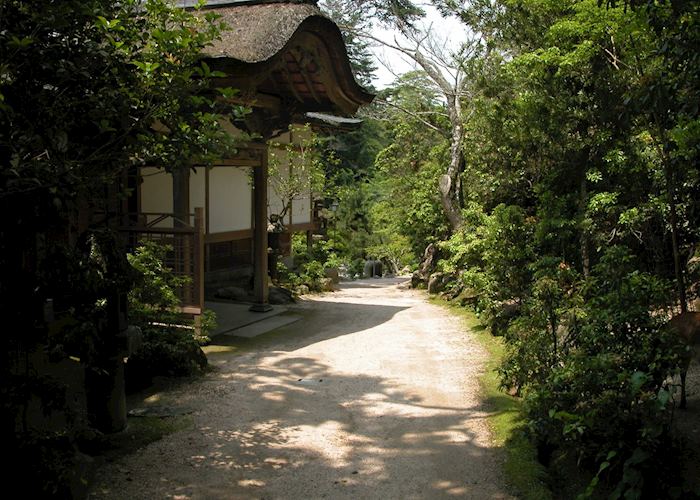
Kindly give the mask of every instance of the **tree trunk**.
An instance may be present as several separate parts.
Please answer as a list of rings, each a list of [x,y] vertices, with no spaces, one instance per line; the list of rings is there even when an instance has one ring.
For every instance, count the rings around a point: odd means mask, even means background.
[[[669,215],[671,227],[672,245],[675,275],[681,310],[682,314],[687,311],[687,300],[683,272],[683,268],[680,257],[676,199],[676,191],[672,170],[667,160],[664,165],[669,203]]]
[[[452,179],[449,174],[443,174],[439,180],[439,187],[442,206],[448,219],[453,232],[458,230],[462,224],[462,220],[456,188],[457,182]]]
[[[448,219],[453,233],[461,228],[463,221],[461,210],[461,180],[460,176],[462,172],[464,161],[462,149],[463,143],[463,128],[461,104],[458,97],[454,96],[447,99],[447,104],[451,125],[452,131],[450,139],[450,162],[446,174],[442,175],[439,180],[439,189],[443,208]]]
[[[590,273],[590,257],[588,245],[587,230],[584,226],[586,208],[588,200],[587,186],[585,172],[580,184],[580,232],[581,230],[580,238],[580,248],[582,263],[582,269],[584,277],[587,278]]]

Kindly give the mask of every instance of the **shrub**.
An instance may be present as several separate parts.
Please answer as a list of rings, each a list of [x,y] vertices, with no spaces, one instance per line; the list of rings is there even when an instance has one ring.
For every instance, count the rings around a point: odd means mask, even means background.
[[[313,260],[301,266],[300,277],[303,283],[307,285],[312,291],[321,291],[321,280],[326,277],[325,273],[325,269],[322,263],[318,261]]]
[[[325,269],[324,265],[320,262],[315,260],[310,260],[300,265],[299,270],[295,272],[289,269],[279,261],[277,270],[278,274],[278,283],[293,290],[294,292],[299,293],[300,287],[304,286],[308,287],[308,291],[322,291],[322,280],[326,278]]]
[[[277,261],[277,275],[278,283],[283,286],[290,288],[292,290],[297,290],[299,286],[303,284],[303,280],[299,276],[299,275],[288,268],[285,264],[280,261]]]
[[[174,326],[169,327],[155,326],[143,328],[143,344],[129,359],[127,365],[127,383],[130,390],[140,389],[148,385],[155,376],[177,377],[198,375],[204,371],[208,365],[206,356],[201,349],[191,330]]]
[[[574,455],[575,461],[597,472],[586,494],[592,495],[601,480],[605,481],[615,497],[637,498],[642,495],[665,495],[679,474],[678,451],[672,444],[670,428],[672,414],[670,389],[664,384],[667,376],[677,370],[681,353],[678,343],[661,328],[662,319],[652,313],[668,302],[669,284],[651,275],[637,271],[632,257],[624,247],[610,247],[588,279],[583,279],[563,263],[553,269],[540,268],[520,318],[513,322],[507,333],[507,353],[500,371],[503,387],[519,390],[524,396],[525,413],[532,434],[543,449]],[[654,482],[644,480],[653,476]]]
[[[201,319],[201,333],[196,332],[193,323],[184,319],[178,310],[180,303],[176,292],[177,288],[187,283],[187,278],[177,277],[163,263],[168,247],[151,242],[147,242],[128,257],[129,262],[138,273],[136,284],[129,294],[130,321],[141,328],[143,335],[143,345],[130,356],[127,365],[127,385],[130,390],[140,389],[151,383],[153,376],[189,376],[201,373],[207,366],[207,360],[199,345],[208,341],[207,333],[215,327],[216,323],[214,311],[205,311]]]

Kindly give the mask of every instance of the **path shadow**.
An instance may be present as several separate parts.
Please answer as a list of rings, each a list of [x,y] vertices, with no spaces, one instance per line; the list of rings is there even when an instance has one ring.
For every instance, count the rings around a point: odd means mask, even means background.
[[[471,420],[481,420],[486,415],[482,407],[454,407],[432,404],[426,397],[406,390],[390,379],[377,376],[347,376],[312,358],[271,354],[264,359],[254,358],[253,363],[240,363],[235,372],[220,373],[196,384],[178,396],[180,403],[199,409],[196,427],[178,440],[188,445],[148,449],[140,456],[119,465],[125,479],[115,483],[98,485],[94,498],[126,498],[135,482],[140,482],[152,498],[450,498],[454,497],[501,498],[497,488],[498,451],[483,446],[467,426]],[[158,460],[187,466],[161,467],[154,471],[143,465]],[[212,405],[212,391],[222,391],[221,379],[227,380],[231,392],[218,394],[219,400]]]
[[[350,302],[324,302],[324,306],[312,309],[291,309],[287,314],[299,315],[303,316],[303,321],[290,324],[253,338],[244,338],[231,335],[220,335],[212,339],[210,351],[230,352],[225,349],[217,349],[217,345],[232,347],[239,351],[272,349],[286,351],[296,350],[311,344],[338,337],[371,329],[389,321],[397,314],[408,309],[411,306],[354,303]]]
[[[254,339],[231,339],[242,346],[243,355],[215,355],[210,358],[218,370],[205,378],[158,395],[153,404],[175,404],[197,409],[194,427],[153,444],[140,453],[108,466],[104,480],[94,489],[93,498],[202,498],[206,499],[263,498],[505,498],[500,489],[500,451],[485,443],[487,406],[480,403],[462,406],[453,403],[462,400],[461,391],[472,381],[462,379],[462,366],[426,366],[450,386],[437,392],[419,370],[408,380],[405,370],[397,373],[384,367],[413,366],[410,359],[381,358],[374,367],[343,370],[331,366],[331,362],[294,351],[346,335],[368,331],[409,310],[412,299],[402,300],[399,294],[379,304],[352,303],[353,298],[344,295],[304,311],[304,320]],[[370,345],[351,354],[348,361],[352,364],[353,356],[374,356]],[[373,332],[352,345],[361,345],[375,337]],[[396,351],[410,356],[410,349]]]

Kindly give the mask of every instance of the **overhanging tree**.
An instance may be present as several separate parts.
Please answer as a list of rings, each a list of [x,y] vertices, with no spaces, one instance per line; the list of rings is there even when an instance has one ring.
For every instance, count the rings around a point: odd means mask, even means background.
[[[22,410],[35,392],[52,392],[28,372],[17,371],[24,353],[47,347],[55,360],[72,355],[97,373],[106,373],[117,367],[118,335],[125,323],[123,301],[131,282],[125,257],[114,231],[122,195],[121,180],[129,168],[146,163],[171,168],[187,168],[193,160],[206,163],[232,145],[219,124],[220,118],[241,112],[238,108],[222,109],[215,93],[230,95],[231,90],[212,91],[211,80],[215,76],[200,59],[202,51],[225,27],[211,14],[198,14],[175,8],[164,0],[114,2],[106,0],[71,0],[47,3],[39,0],[10,0],[0,3],[0,209],[5,216],[0,232],[0,265],[5,272],[0,283],[0,300],[7,333],[2,351],[3,400],[2,419],[8,443],[18,450],[26,443],[29,430]],[[13,433],[19,421],[20,438]]]

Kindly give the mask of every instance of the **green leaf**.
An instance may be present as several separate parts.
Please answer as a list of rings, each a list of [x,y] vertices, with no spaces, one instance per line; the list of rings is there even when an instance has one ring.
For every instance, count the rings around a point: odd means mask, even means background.
[[[9,44],[12,48],[22,49],[26,48],[34,42],[33,38],[29,37],[18,38],[16,35],[12,35]]]
[[[630,378],[630,389],[632,394],[637,394],[640,390],[642,386],[648,382],[649,377],[647,373],[639,371],[635,371]]]

